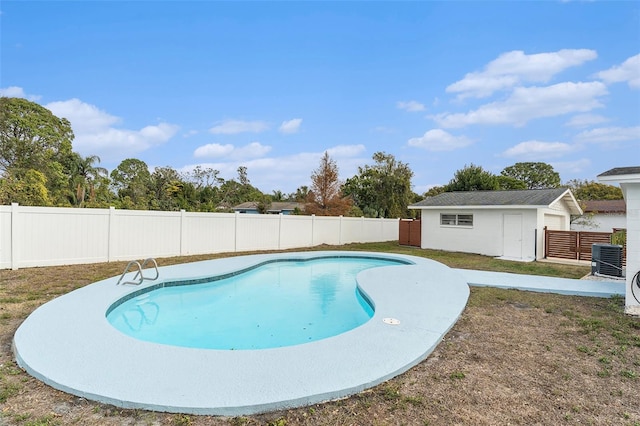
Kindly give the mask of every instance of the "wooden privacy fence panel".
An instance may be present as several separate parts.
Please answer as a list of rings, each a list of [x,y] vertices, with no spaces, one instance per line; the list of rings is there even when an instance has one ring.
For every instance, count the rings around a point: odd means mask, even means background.
[[[593,232],[589,232],[579,231],[578,234],[578,259],[583,260],[590,261],[592,257],[592,244],[611,244],[611,233]]]
[[[545,226],[545,257],[552,257],[570,259],[577,259],[578,247],[578,233],[574,231],[555,231],[547,230]]]
[[[548,230],[545,226],[544,230],[545,234],[545,257],[551,257],[567,259],[591,261],[592,255],[592,244],[610,244],[612,233],[602,232],[572,231]],[[623,265],[626,265],[626,242],[623,246]]]
[[[405,219],[401,219],[399,225],[399,244],[404,245],[420,247],[421,245],[421,220]]]

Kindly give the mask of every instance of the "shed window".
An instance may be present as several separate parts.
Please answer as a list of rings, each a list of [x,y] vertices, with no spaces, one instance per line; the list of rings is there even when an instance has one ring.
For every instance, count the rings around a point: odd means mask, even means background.
[[[456,226],[462,226],[469,227],[473,226],[473,214],[441,214],[441,225]]]
[[[456,221],[457,215],[453,214],[441,214],[441,225],[456,225]]]
[[[460,214],[462,215],[457,215],[457,225],[464,226],[473,226],[473,215],[471,214]]]

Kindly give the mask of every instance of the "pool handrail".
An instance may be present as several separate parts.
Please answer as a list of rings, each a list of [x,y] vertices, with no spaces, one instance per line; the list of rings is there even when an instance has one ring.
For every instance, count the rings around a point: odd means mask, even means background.
[[[121,284],[126,285],[124,284],[140,285],[145,279],[152,281],[158,279],[159,275],[158,266],[156,260],[153,258],[147,258],[141,264],[135,260],[130,261],[125,268],[116,285],[120,284],[127,272],[129,272],[130,267],[135,264],[138,270],[132,281],[126,281]],[[152,262],[156,273],[155,277],[151,278],[143,276],[143,268],[150,262]],[[138,281],[134,281],[139,277],[140,277]]]

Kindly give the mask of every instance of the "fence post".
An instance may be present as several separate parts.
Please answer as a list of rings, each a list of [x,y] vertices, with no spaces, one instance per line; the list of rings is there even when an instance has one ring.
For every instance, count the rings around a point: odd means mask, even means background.
[[[181,208],[180,213],[180,223],[179,236],[180,240],[179,245],[179,252],[180,256],[184,256],[185,255],[184,250],[185,245],[184,241],[185,239],[184,232],[185,210]]]
[[[18,230],[17,224],[19,212],[18,211],[19,206],[18,203],[11,203],[11,215],[10,213],[11,221],[11,270],[18,270],[18,247],[17,247],[19,239],[17,234]]]
[[[107,261],[109,262],[113,261],[113,245],[114,235],[113,237],[114,229],[114,225],[113,221],[115,213],[115,207],[110,206],[108,216],[108,223],[107,227],[108,227],[107,256]]]
[[[278,247],[279,251],[281,249],[282,231],[282,226],[283,216],[282,212],[279,213],[279,217],[278,242]]]
[[[544,234],[544,258],[546,259],[548,256],[548,248],[549,244],[548,237],[547,226],[544,226],[543,230]]]
[[[234,224],[234,252],[237,252],[238,229],[239,211],[235,211]]]
[[[314,244],[314,240],[315,224],[315,214],[312,214],[311,217],[311,245],[313,248]]]

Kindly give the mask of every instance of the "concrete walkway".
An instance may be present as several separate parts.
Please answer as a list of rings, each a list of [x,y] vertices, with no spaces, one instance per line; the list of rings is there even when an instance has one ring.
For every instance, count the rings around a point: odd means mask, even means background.
[[[571,279],[542,276],[514,274],[512,273],[494,272],[460,269],[455,270],[463,275],[470,286],[485,286],[510,289],[516,289],[529,291],[594,297],[608,298],[615,295],[624,296],[626,287],[625,280],[587,279]]]

